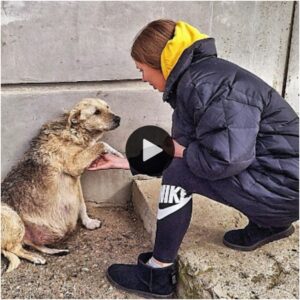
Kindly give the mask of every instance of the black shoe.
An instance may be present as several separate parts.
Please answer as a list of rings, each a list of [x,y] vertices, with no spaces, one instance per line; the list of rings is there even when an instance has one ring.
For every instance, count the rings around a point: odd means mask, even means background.
[[[172,298],[175,291],[177,280],[177,267],[175,263],[170,266],[162,268],[153,268],[147,265],[146,264],[152,256],[152,252],[139,254],[137,265],[116,264],[110,266],[107,271],[106,275],[110,283],[116,287],[148,298]]]
[[[229,231],[224,235],[223,239],[223,243],[230,248],[243,251],[250,251],[254,250],[259,247],[270,242],[281,239],[287,237],[293,233],[294,229],[293,225],[285,227],[276,227],[266,228],[260,227],[249,220],[249,224],[243,229]]]

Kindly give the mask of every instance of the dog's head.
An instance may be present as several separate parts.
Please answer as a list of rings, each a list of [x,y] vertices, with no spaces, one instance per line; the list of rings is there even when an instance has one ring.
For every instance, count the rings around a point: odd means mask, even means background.
[[[120,117],[114,114],[110,109],[108,104],[104,101],[100,99],[92,98],[87,98],[80,101],[70,112],[68,118],[68,127],[79,127],[93,133],[100,133],[104,131],[108,131],[117,128],[120,124]]]

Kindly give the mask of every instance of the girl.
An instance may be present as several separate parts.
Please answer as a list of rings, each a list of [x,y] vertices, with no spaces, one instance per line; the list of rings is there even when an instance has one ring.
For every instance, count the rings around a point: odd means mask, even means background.
[[[284,99],[272,88],[259,78],[238,66],[217,57],[214,40],[183,21],[158,20],[150,23],[139,33],[133,44],[131,54],[137,67],[142,73],[143,79],[163,94],[163,100],[168,102],[174,110],[172,121],[172,136],[174,140],[175,152],[173,161],[163,173],[161,198],[174,197],[159,204],[156,238],[153,253],[144,253],[139,256],[137,265],[111,265],[107,272],[108,279],[118,287],[152,297],[171,297],[176,286],[176,258],[179,247],[190,223],[192,208],[192,193],[198,193],[235,208],[248,217],[249,223],[244,229],[234,230],[225,233],[222,243],[231,248],[243,251],[253,250],[269,242],[289,236],[294,232],[293,222],[299,219],[298,194],[298,116]],[[128,160],[111,155],[105,155],[91,165],[90,170],[113,168],[129,169]],[[173,206],[169,211],[164,209]]]

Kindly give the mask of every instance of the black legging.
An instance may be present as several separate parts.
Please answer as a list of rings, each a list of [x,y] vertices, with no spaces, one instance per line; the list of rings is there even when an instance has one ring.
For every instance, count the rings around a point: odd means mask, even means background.
[[[190,200],[183,207],[172,213],[162,218],[157,220],[157,227],[155,243],[153,254],[154,258],[160,261],[165,262],[173,262],[176,258],[179,247],[186,232],[189,226],[191,218],[192,210],[192,198],[190,194]],[[177,204],[166,206],[159,202],[159,211],[168,208],[172,208]],[[170,187],[168,184],[163,187]]]

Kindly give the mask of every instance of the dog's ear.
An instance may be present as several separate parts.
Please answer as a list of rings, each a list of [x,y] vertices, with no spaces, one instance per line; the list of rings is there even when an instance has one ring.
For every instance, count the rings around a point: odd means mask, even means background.
[[[84,107],[81,111],[80,118],[80,120],[84,120],[88,119],[91,115],[93,115],[96,109],[94,106],[88,106]]]
[[[80,117],[80,113],[81,115],[80,111],[76,110],[72,110],[69,115],[68,120],[68,127],[72,127],[72,125],[75,125],[79,123]]]
[[[74,125],[78,124],[81,120],[82,121],[86,120],[89,116],[93,115],[96,109],[92,106],[89,106],[85,107],[80,110],[76,109],[73,109],[70,113],[68,119],[68,126],[71,127]]]

